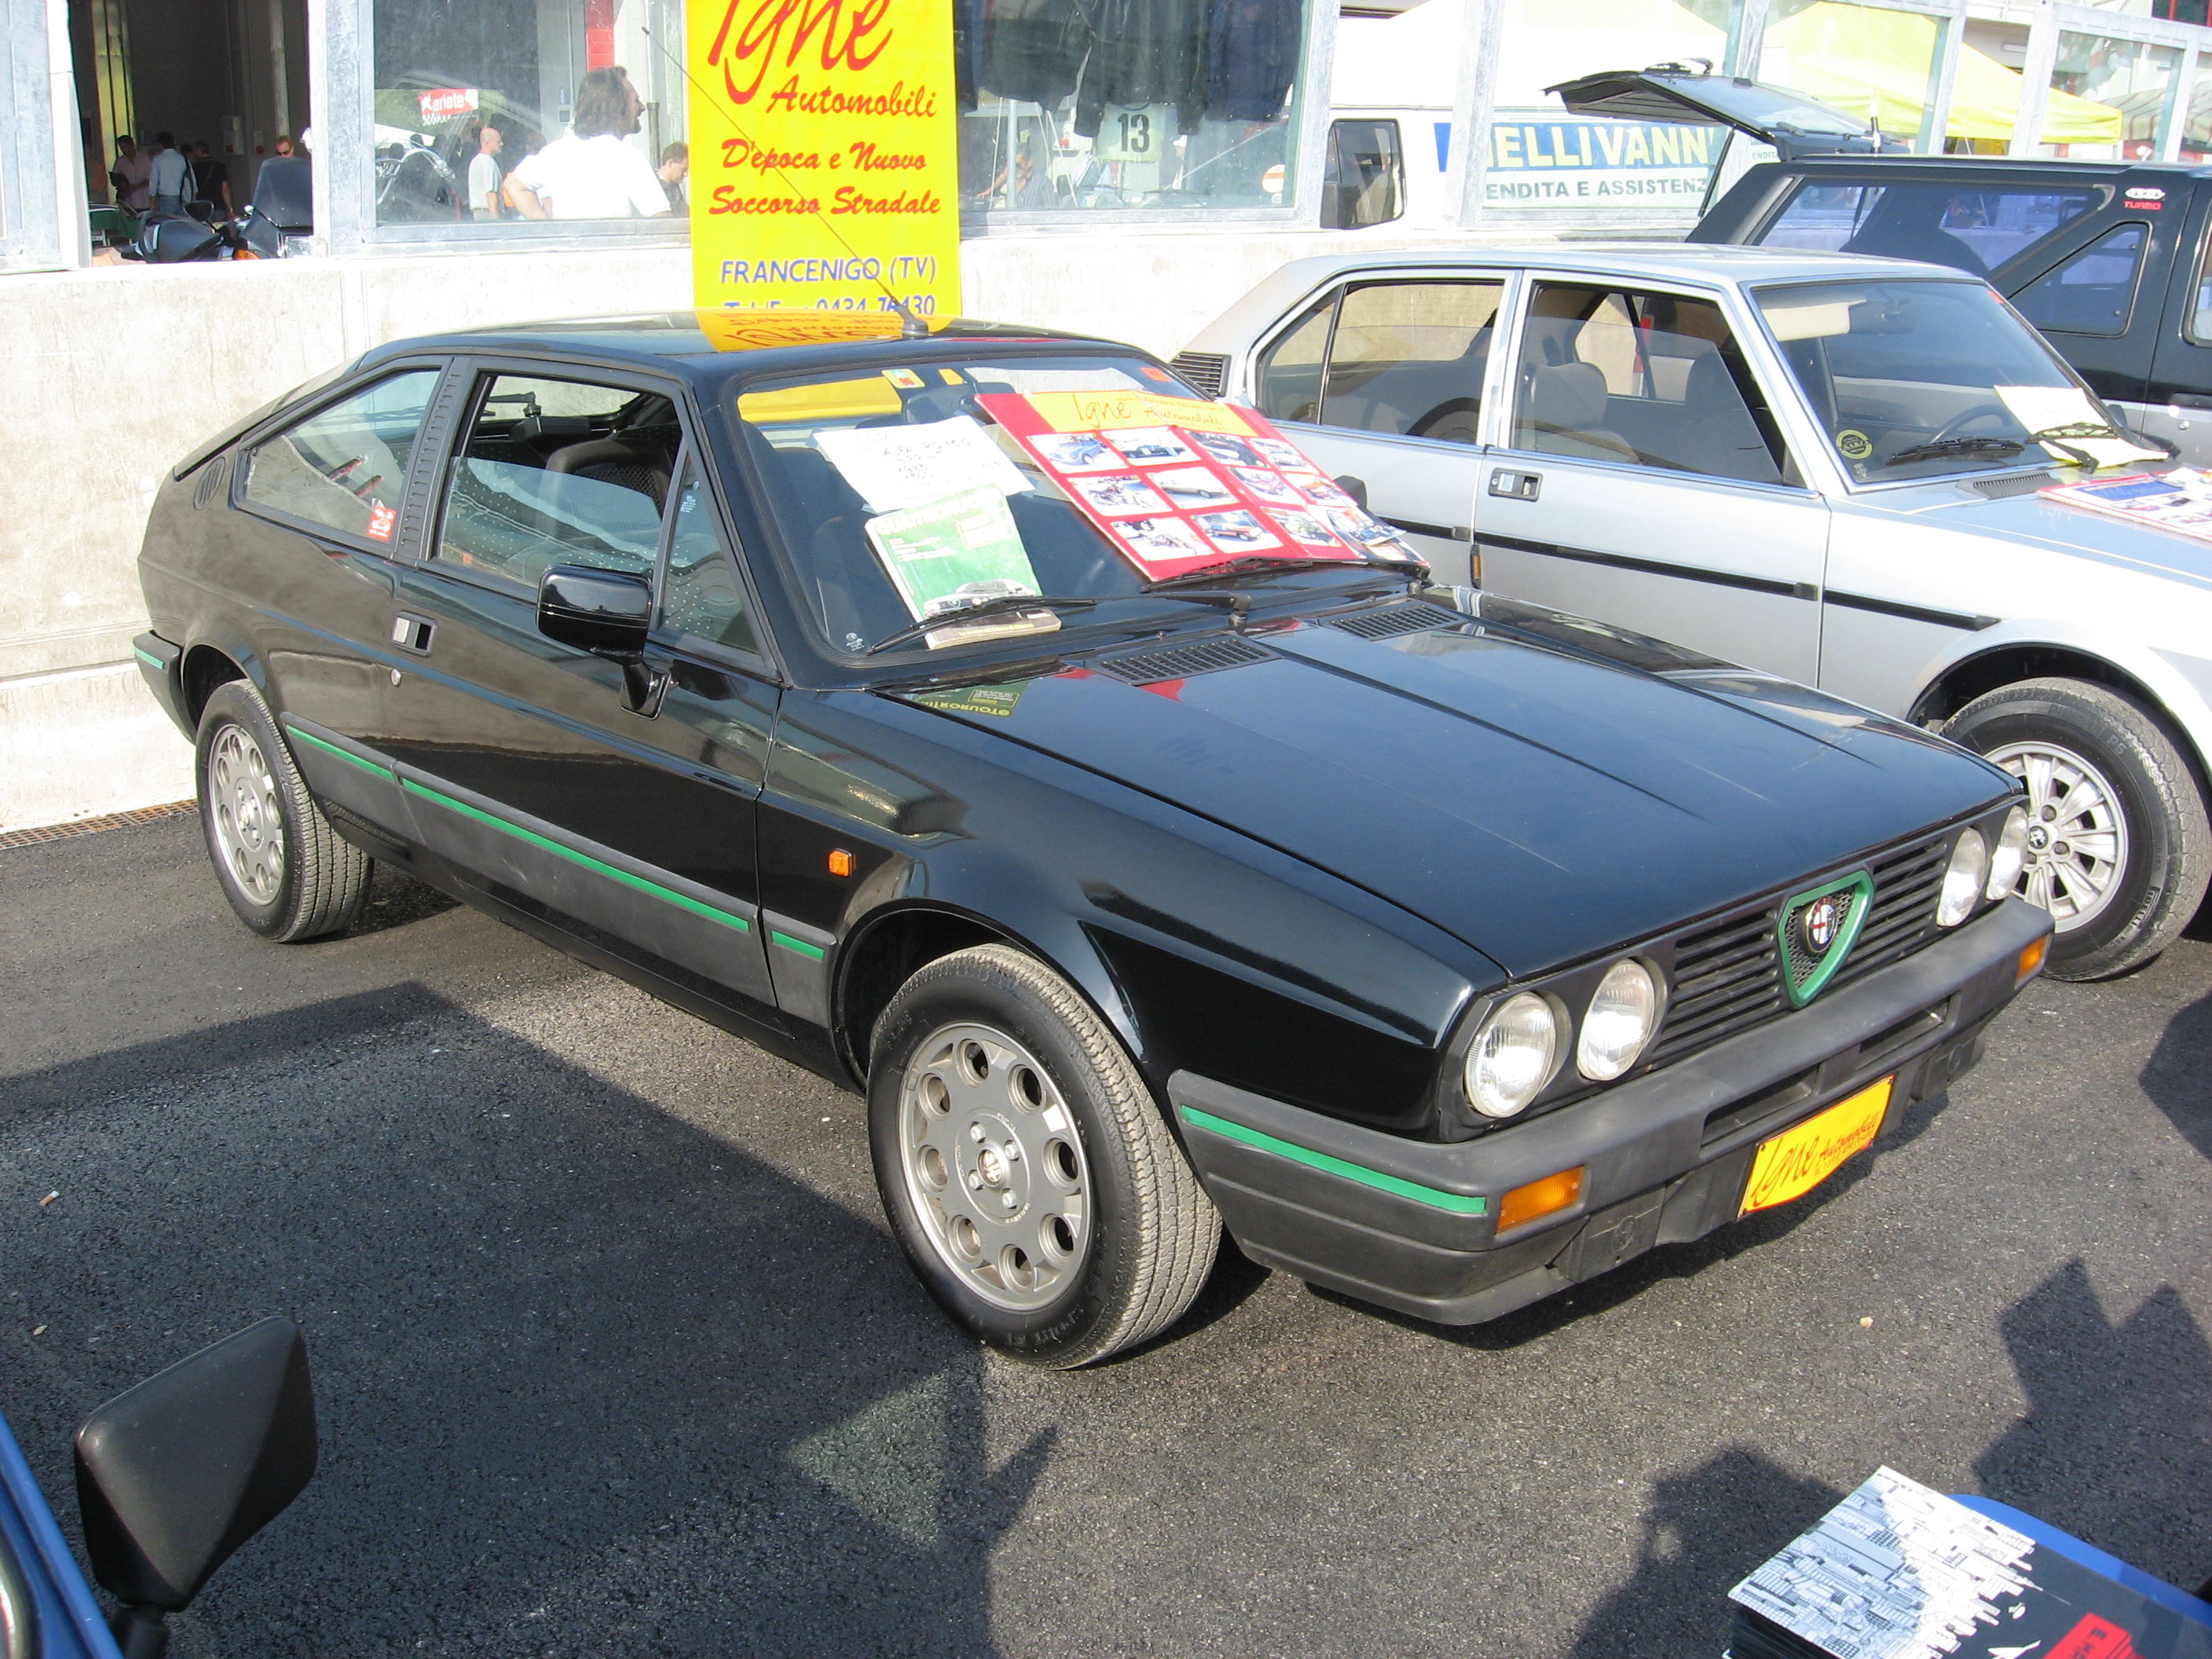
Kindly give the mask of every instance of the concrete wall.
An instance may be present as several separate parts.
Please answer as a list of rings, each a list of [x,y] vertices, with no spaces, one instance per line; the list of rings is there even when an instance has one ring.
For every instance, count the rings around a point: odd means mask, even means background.
[[[132,266],[0,278],[0,428],[13,435],[11,462],[0,474],[0,832],[181,799],[192,793],[190,750],[140,685],[129,641],[145,623],[134,562],[158,476],[197,442],[316,373],[391,338],[495,321],[689,307],[689,250],[665,248],[630,252],[468,256],[366,261],[301,259],[153,268]],[[1285,259],[1356,246],[1391,247],[1445,239],[1343,234],[1159,233],[1109,237],[1097,233],[988,237],[964,245],[966,308],[971,315],[1086,331],[1133,342],[1166,356]]]

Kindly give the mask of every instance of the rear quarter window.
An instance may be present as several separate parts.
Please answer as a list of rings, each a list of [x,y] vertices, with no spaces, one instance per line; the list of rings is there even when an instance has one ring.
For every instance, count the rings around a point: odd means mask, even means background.
[[[2068,189],[2039,183],[2007,186],[1969,181],[1823,182],[1809,179],[1800,183],[1783,209],[1756,239],[1761,245],[1824,252],[1844,252],[1928,261],[1984,276],[2053,235],[2070,221],[2099,204],[2102,192],[2091,187]]]

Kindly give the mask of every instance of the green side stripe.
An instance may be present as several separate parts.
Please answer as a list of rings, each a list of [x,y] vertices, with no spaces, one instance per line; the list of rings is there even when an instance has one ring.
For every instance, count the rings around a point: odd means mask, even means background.
[[[134,654],[145,665],[158,671],[166,671],[166,665],[158,658],[149,653],[134,647]]]
[[[1304,1146],[1184,1104],[1177,1109],[1186,1123],[1248,1146],[1281,1156],[1297,1163],[1404,1198],[1458,1214],[1480,1215],[1486,1212],[1486,1200],[1481,1196],[1453,1194],[1402,1179]]]
[[[401,787],[409,792],[635,889],[742,933],[750,931],[750,923],[744,919],[597,860],[578,851],[421,785],[411,779],[403,779]]]
[[[310,744],[389,781],[395,776],[389,769],[358,756],[288,724],[284,729],[292,738]]]
[[[775,944],[817,961],[823,960],[827,953],[823,948],[771,928],[769,937]]]

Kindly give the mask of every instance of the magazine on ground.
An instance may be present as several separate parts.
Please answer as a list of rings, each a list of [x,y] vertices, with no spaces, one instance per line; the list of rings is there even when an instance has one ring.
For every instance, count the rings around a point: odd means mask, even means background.
[[[2212,1659],[2212,1626],[2197,1623],[2013,1528],[1884,1468],[1732,1591],[1731,1659]]]

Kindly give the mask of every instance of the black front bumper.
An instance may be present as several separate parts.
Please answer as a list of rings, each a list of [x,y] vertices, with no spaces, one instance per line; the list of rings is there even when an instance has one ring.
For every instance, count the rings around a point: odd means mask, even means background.
[[[1169,1093],[1192,1158],[1237,1245],[1255,1260],[1345,1293],[1443,1324],[1474,1324],[1494,1318],[1623,1263],[1657,1244],[1692,1240],[1736,1218],[1759,1143],[1887,1076],[1895,1079],[1887,1126],[1912,1103],[1938,1094],[1979,1059],[1985,1026],[2020,988],[2021,952],[2051,931],[2046,913],[2010,900],[1911,956],[1797,1011],[1653,1073],[1532,1120],[1457,1145],[1413,1141],[1360,1127],[1183,1071],[1170,1078]],[[1578,1165],[1587,1171],[1575,1204],[1501,1235],[1495,1227],[1500,1199],[1513,1188]]]

